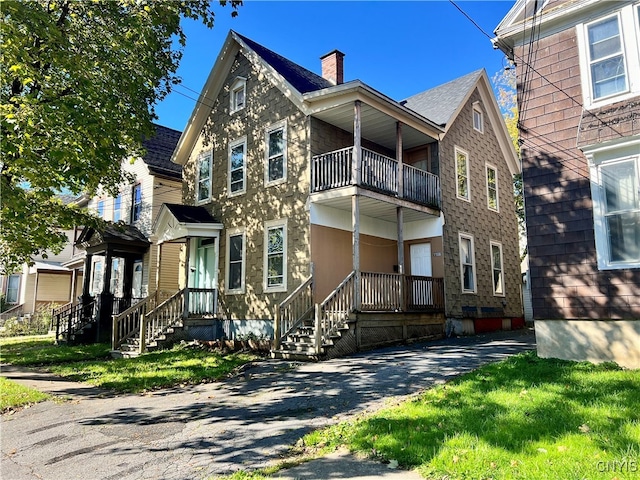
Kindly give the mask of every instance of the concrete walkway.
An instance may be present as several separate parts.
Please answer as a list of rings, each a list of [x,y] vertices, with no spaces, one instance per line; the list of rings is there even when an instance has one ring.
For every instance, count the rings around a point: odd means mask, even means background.
[[[482,365],[534,347],[535,339],[531,329],[389,348],[320,363],[306,364],[273,360],[261,362],[249,368],[239,377],[223,382],[163,390],[143,395],[115,395],[99,389],[30,370],[1,366],[2,375],[44,391],[71,398],[65,402],[45,402],[1,418],[1,451],[0,478],[5,479],[125,480],[140,479],[192,480],[230,473],[239,469],[250,470],[277,463],[297,440],[311,430],[331,424],[365,411],[377,409],[390,398],[410,395]],[[388,469],[386,465],[358,460],[344,452],[338,453],[279,473],[284,478],[419,478],[416,473]]]

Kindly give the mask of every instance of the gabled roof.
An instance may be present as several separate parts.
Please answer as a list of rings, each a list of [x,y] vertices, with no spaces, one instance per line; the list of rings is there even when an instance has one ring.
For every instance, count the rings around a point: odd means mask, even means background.
[[[147,139],[143,140],[143,145],[146,150],[143,160],[148,167],[151,173],[172,178],[180,179],[182,170],[181,166],[171,162],[171,158],[180,138],[182,132],[156,124],[154,124],[155,130],[155,135]]]
[[[480,69],[451,81],[410,97],[404,101],[404,105],[427,118],[444,127],[448,125],[460,107],[464,102],[477,83],[484,70]]]
[[[232,32],[245,43],[266,62],[270,65],[289,83],[299,92],[302,94],[331,87],[333,83],[311,71],[301,66],[236,32]]]
[[[195,206],[165,203],[161,207],[155,220],[153,226],[153,233],[154,241],[158,244],[169,242],[182,241],[187,238],[198,237],[219,237],[223,225],[211,215],[209,211],[203,206]]]
[[[89,251],[106,249],[107,245],[116,246],[118,250],[135,251],[139,251],[143,252],[149,247],[150,243],[148,239],[134,226],[122,223],[117,223],[107,222],[104,230],[100,231],[92,227],[85,227],[74,244],[79,247]]]
[[[178,222],[183,223],[220,223],[202,206],[194,206],[178,204],[165,204],[163,205],[168,209]]]

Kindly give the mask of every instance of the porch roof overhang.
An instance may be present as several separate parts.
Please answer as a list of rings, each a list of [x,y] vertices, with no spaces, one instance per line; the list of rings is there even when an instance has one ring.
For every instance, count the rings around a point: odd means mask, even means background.
[[[199,237],[218,237],[223,227],[204,207],[173,204],[163,204],[157,216],[153,226],[153,238],[156,244],[184,241],[186,238]]]
[[[65,266],[43,262],[36,261],[34,264],[29,266],[29,274],[41,273],[64,274],[68,274],[72,271]]]
[[[134,226],[120,223],[115,224],[108,222],[104,230],[100,231],[92,227],[85,227],[78,238],[75,244],[78,248],[85,250],[90,254],[97,254],[108,251],[119,254],[143,254],[148,250],[150,243],[148,239]]]
[[[430,120],[416,113],[358,80],[303,95],[307,113],[312,116],[344,130],[353,133],[354,125],[354,101],[361,100],[361,131],[362,137],[373,141],[391,150],[395,150],[397,141],[396,126],[398,122],[402,124],[402,135],[403,147],[408,149],[440,140],[444,133],[444,129]]]

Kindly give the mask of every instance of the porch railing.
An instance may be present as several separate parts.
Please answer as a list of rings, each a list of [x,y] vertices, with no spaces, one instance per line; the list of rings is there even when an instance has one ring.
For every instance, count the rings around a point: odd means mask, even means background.
[[[63,338],[68,342],[71,340],[71,336],[81,331],[85,326],[94,321],[97,311],[97,301],[93,299],[87,303],[81,303],[74,305],[68,304],[64,306],[59,310],[54,318],[56,326],[56,340]]]
[[[399,274],[377,273],[361,272],[361,308],[365,311],[399,311],[403,309],[403,276]]]
[[[169,328],[183,325],[183,321],[185,309],[186,289],[182,289],[171,297],[160,304],[154,309],[142,317],[140,329],[140,343],[139,341],[140,354],[146,350],[147,342],[155,339]]]
[[[322,350],[323,344],[329,341],[331,336],[342,326],[356,306],[355,293],[355,271],[352,271],[328,297],[321,304],[316,305],[315,318],[315,340],[316,350],[319,354]]]
[[[157,299],[157,294],[153,294],[130,307],[121,313],[113,316],[112,339],[112,350],[118,350],[126,340],[135,336],[139,333],[142,318],[155,307]]]
[[[188,308],[188,313],[193,315],[204,316],[213,316],[217,311],[217,289],[189,288],[188,291],[189,295]]]
[[[361,147],[360,174],[359,183],[354,176],[353,162],[354,146],[341,149],[313,156],[311,163],[311,189],[312,193],[358,184],[364,187],[434,208],[441,209],[441,198],[439,177],[429,172],[424,171],[407,164],[403,164],[402,172],[403,188],[400,196],[399,181],[399,164],[397,160]]]
[[[444,279],[438,278],[406,275],[405,280],[406,304],[406,310],[423,310],[427,309],[440,310],[444,310],[445,306],[444,285]]]
[[[279,348],[282,338],[285,338],[306,320],[313,318],[313,312],[314,308],[313,301],[313,276],[311,276],[293,291],[284,301],[280,303],[276,311],[276,318],[274,331],[275,349]]]
[[[21,317],[23,314],[24,308],[24,304],[18,304],[1,313],[0,316],[0,320],[6,320],[10,318],[17,317]]]

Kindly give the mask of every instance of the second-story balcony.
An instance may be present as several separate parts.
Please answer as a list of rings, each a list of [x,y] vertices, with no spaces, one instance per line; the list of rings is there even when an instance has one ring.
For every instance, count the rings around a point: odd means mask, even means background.
[[[440,177],[407,164],[402,164],[395,159],[380,154],[365,148],[360,148],[359,162],[354,162],[356,155],[355,147],[348,147],[342,149],[314,156],[311,163],[311,193],[315,193],[350,186],[357,186],[418,204],[437,209],[441,209]]]

